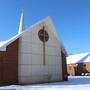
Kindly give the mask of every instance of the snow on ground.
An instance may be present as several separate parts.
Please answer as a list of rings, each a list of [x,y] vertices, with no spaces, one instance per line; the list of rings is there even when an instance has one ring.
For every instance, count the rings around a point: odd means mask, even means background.
[[[90,76],[70,76],[68,81],[63,82],[49,83],[41,84],[27,85],[24,86],[16,85],[4,86],[0,87],[0,90],[90,90]]]

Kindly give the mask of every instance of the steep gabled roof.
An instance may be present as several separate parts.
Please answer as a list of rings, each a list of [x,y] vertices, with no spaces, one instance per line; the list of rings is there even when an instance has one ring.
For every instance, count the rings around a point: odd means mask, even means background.
[[[33,25],[25,30],[24,30],[20,33],[19,33],[10,39],[4,42],[1,42],[0,45],[0,51],[5,51],[6,47],[14,41],[23,35],[23,34],[29,30],[30,30],[37,25],[42,24],[40,23],[44,23],[48,26],[50,27],[48,27],[57,39],[57,41],[58,39],[61,45],[62,50],[67,56],[67,54],[63,45],[58,35],[57,34],[56,30],[52,21],[50,17],[48,17],[44,19]]]
[[[82,53],[71,55],[67,57],[67,64],[75,64],[79,63],[90,62],[90,52],[85,52],[87,53]]]

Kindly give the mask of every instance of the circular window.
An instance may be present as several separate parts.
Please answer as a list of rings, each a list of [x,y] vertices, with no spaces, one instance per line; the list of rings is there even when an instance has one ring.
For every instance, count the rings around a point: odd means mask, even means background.
[[[45,31],[43,26],[43,29],[39,30],[38,34],[39,38],[42,42],[47,42],[49,38],[49,36],[46,30]]]

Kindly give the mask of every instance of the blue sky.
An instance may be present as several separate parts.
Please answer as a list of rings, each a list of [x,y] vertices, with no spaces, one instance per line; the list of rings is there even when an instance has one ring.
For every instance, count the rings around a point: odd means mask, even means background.
[[[23,7],[24,13],[25,28],[28,28],[26,27],[30,26],[40,20],[48,16],[51,16],[55,25],[57,29],[57,31],[61,38],[68,53],[77,53],[90,51],[90,39],[89,41],[90,35],[90,0],[0,0],[0,41],[9,39],[10,38],[16,34],[18,30],[19,22],[20,17],[22,9]]]

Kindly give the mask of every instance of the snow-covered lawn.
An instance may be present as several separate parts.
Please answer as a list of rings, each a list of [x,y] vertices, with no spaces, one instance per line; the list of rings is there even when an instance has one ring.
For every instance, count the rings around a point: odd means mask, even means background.
[[[6,90],[4,89],[13,90],[90,90],[90,76],[73,76],[68,78],[70,79],[66,82],[62,82],[52,83],[38,84],[34,85],[36,84],[32,85],[24,85],[26,86],[14,85],[8,86],[0,87],[0,90],[4,90],[2,89]]]

